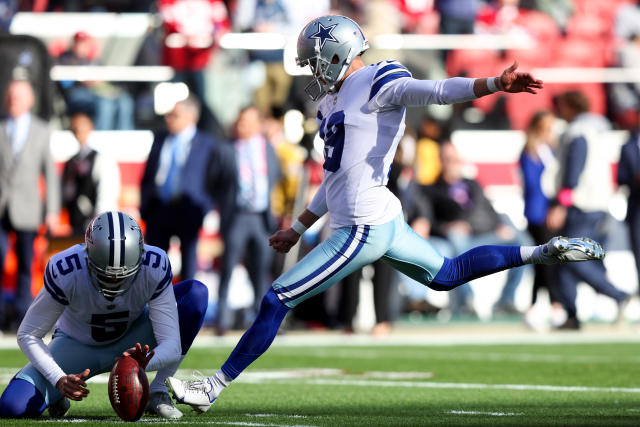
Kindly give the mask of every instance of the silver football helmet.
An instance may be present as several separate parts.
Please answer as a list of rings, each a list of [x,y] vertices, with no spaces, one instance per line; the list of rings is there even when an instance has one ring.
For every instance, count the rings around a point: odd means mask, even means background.
[[[94,218],[89,224],[85,232],[86,258],[88,268],[92,283],[101,294],[108,298],[113,298],[126,292],[132,287],[136,276],[142,265],[144,252],[144,246],[142,232],[137,222],[130,216],[121,212],[105,212]]]
[[[369,44],[358,24],[345,16],[337,15],[327,15],[313,20],[301,31],[297,43],[297,65],[303,67],[309,65],[313,74],[313,80],[306,86],[305,91],[313,101],[317,101],[329,91],[333,90],[335,85],[342,79],[354,58],[361,54],[369,48]]]

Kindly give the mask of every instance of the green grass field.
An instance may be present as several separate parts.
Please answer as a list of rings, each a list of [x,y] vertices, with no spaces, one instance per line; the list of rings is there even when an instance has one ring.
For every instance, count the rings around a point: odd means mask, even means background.
[[[640,345],[636,343],[578,343],[490,345],[403,345],[369,341],[359,344],[346,335],[338,338],[346,345],[313,344],[314,339],[306,339],[303,344],[275,345],[222,394],[214,406],[205,414],[197,415],[185,406],[179,406],[186,416],[175,424],[200,425],[294,426],[469,425],[640,425]],[[40,420],[0,420],[0,425],[55,424],[82,423],[103,425],[119,421],[109,404],[106,389],[106,378],[102,376],[90,381],[90,397],[81,403],[73,403],[65,422],[54,422],[45,413]],[[226,358],[231,348],[226,340],[224,346],[199,346],[191,351],[181,367],[180,376],[188,377],[193,369],[212,374]],[[26,360],[18,349],[0,350],[3,384]],[[157,418],[144,416],[142,422],[163,422]]]

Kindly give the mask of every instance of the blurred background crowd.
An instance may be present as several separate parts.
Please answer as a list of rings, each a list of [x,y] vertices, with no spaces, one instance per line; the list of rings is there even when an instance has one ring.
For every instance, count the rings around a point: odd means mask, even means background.
[[[176,280],[197,277],[210,287],[210,310],[206,320],[218,335],[251,323],[259,299],[274,278],[326,237],[328,224],[320,221],[304,234],[301,245],[282,257],[268,247],[268,236],[280,227],[288,227],[312,197],[322,178],[323,144],[317,135],[314,104],[303,93],[309,77],[294,66],[296,35],[311,18],[328,13],[344,14],[360,23],[373,47],[363,57],[367,63],[397,58],[419,79],[496,76],[514,61],[546,83],[540,94],[494,95],[463,104],[407,110],[407,129],[390,173],[389,187],[402,201],[409,224],[448,257],[482,244],[530,245],[543,243],[556,234],[583,235],[602,241],[610,253],[604,263],[517,269],[478,280],[447,293],[432,292],[379,262],[347,277],[342,283],[298,306],[287,321],[287,328],[325,328],[388,334],[395,322],[518,319],[534,330],[579,329],[584,321],[622,322],[640,320],[637,273],[640,255],[640,2],[633,0],[147,0],[0,0],[0,88],[3,94],[0,129],[0,260],[3,264],[0,328],[13,331],[40,287],[49,255],[81,240],[88,221],[101,211],[117,209],[130,213],[143,224],[146,242],[169,251]]]

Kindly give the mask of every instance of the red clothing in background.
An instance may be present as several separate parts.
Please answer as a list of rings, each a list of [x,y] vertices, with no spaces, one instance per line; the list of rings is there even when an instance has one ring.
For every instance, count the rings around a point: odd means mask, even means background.
[[[163,46],[163,63],[179,71],[198,71],[205,68],[209,60],[212,49],[218,40],[230,27],[227,10],[222,0],[158,0],[158,7],[163,19],[165,34]]]

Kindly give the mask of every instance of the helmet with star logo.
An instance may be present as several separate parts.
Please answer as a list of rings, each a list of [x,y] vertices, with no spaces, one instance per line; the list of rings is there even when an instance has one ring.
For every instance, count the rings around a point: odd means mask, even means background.
[[[337,15],[327,15],[313,20],[301,31],[297,44],[297,56],[296,61],[299,66],[310,66],[314,79],[305,87],[305,92],[315,101],[319,100],[343,78],[351,63],[356,57],[368,49],[369,45],[359,25],[348,17]]]

